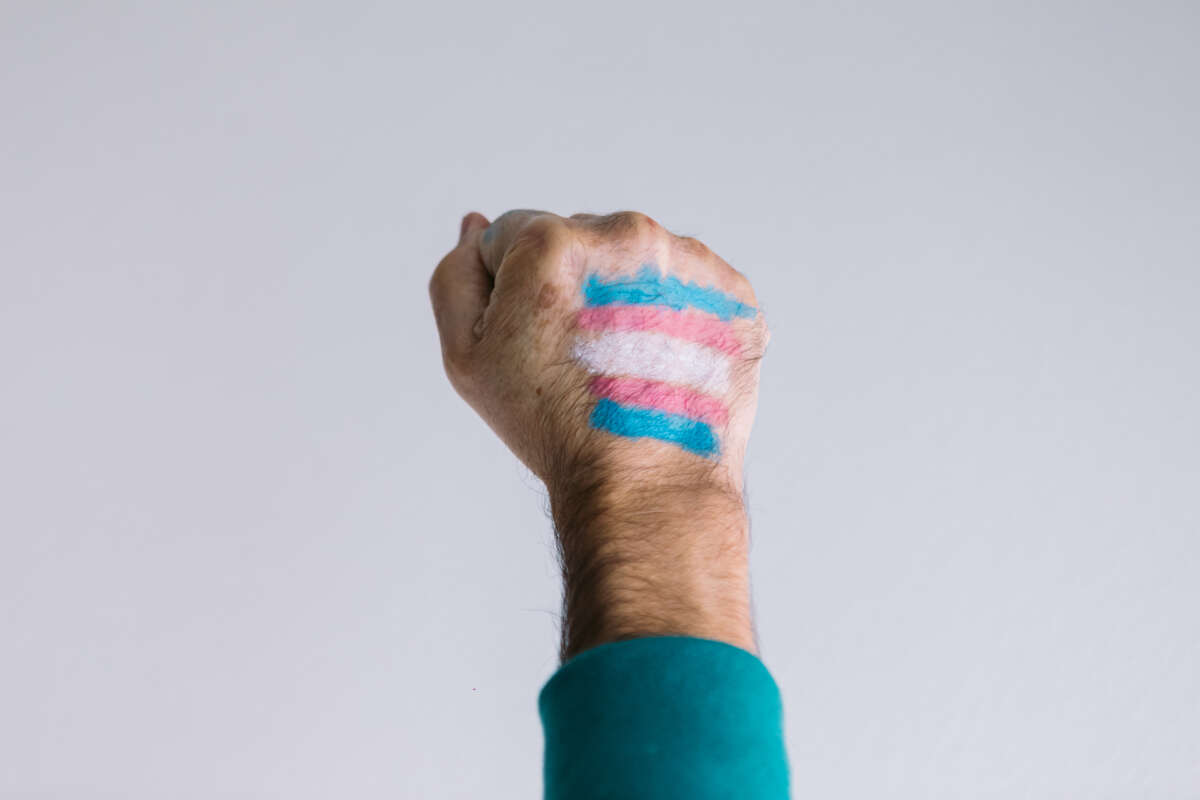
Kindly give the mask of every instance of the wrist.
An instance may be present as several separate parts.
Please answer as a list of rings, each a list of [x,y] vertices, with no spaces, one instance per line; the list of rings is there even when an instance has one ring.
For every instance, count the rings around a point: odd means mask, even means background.
[[[645,465],[638,471],[577,470],[570,481],[547,482],[564,575],[563,659],[604,642],[647,636],[682,635],[713,639],[755,651],[750,610],[748,566],[748,521],[740,489],[721,470],[677,468],[657,470]]]

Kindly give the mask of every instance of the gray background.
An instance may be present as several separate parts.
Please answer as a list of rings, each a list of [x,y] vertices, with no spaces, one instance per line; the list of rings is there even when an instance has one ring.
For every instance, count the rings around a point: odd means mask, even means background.
[[[1200,428],[1198,11],[1195,3],[422,4],[3,3],[0,9],[0,796],[17,798],[536,797],[541,790],[536,692],[555,667],[557,580],[540,491],[442,377],[425,284],[467,209],[644,210],[675,231],[700,237],[754,279],[774,329],[748,470],[754,525],[755,592],[763,652],[784,692],[796,796],[829,798],[1200,798]]]

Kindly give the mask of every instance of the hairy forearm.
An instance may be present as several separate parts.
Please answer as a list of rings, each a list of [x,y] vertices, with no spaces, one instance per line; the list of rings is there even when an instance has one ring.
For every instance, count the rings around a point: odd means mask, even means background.
[[[564,661],[583,650],[608,642],[645,636],[678,635],[714,639],[755,651],[750,605],[748,570],[748,522],[741,492],[717,481],[609,480],[579,480],[550,487],[551,508],[557,533],[564,581],[564,618],[560,656]]]

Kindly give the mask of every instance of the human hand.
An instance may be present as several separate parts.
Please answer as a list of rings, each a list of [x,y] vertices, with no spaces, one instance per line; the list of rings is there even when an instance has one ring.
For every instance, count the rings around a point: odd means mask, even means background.
[[[768,336],[749,281],[698,241],[672,235],[644,214],[627,212],[605,216],[577,215],[568,219],[544,212],[516,211],[503,214],[492,226],[478,213],[464,217],[459,245],[441,261],[430,284],[446,371],[454,387],[534,473],[550,485],[586,465],[619,474],[705,477],[740,489],[743,457],[755,410],[759,362]]]

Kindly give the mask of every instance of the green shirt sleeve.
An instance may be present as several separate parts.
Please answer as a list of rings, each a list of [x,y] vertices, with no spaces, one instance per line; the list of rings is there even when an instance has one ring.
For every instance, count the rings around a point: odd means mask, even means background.
[[[782,706],[778,688],[762,661],[748,651],[722,642],[688,637],[651,637],[605,644],[581,653],[564,664],[541,689],[539,709],[545,735],[544,783],[546,800],[658,800],[662,798],[772,800],[788,797],[788,767],[782,731]]]

